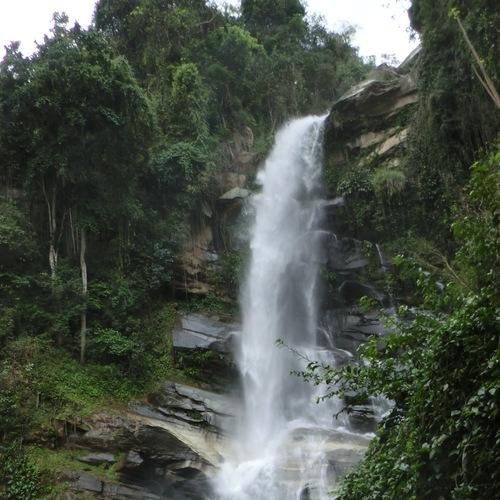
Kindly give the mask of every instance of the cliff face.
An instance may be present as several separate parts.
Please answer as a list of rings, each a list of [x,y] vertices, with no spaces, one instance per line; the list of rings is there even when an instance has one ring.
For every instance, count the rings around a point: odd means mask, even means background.
[[[408,126],[418,98],[413,68],[418,54],[417,50],[398,69],[383,65],[371,71],[367,79],[352,88],[334,104],[326,121],[325,136],[325,182],[329,198],[329,222],[335,233],[361,240],[376,242],[381,236],[376,226],[381,224],[368,209],[359,206],[364,204],[358,195],[368,192],[372,198],[388,189],[392,197],[405,181],[404,165],[402,161],[408,137]],[[229,283],[221,283],[214,276],[237,272],[231,258],[242,251],[241,228],[243,224],[245,200],[251,193],[251,184],[262,158],[254,152],[253,135],[248,128],[235,136],[227,144],[228,154],[232,159],[232,167],[217,178],[218,198],[203,206],[196,223],[192,225],[191,234],[180,257],[176,276],[175,289],[180,296],[190,295],[201,296],[223,292]],[[234,287],[229,293],[236,296]]]
[[[416,83],[413,74],[383,66],[372,71],[367,79],[356,86],[335,103],[327,120],[325,139],[325,145],[327,156],[327,172],[336,177],[349,166],[354,167],[358,165],[368,169],[384,167],[397,168],[401,165],[400,154],[408,134],[407,122],[408,112],[418,100]]]
[[[373,208],[394,202],[401,203],[398,191],[405,184],[404,159],[411,117],[418,99],[417,86],[413,70],[418,54],[418,50],[397,69],[382,65],[372,71],[366,80],[355,86],[334,104],[327,119],[325,133],[325,163],[324,172],[327,195],[331,198],[327,203],[326,225],[330,235],[326,245],[326,260],[324,270],[326,292],[323,299],[322,330],[329,342],[338,348],[346,350],[356,359],[358,347],[370,337],[384,335],[385,328],[378,318],[380,309],[390,314],[397,302],[392,286],[390,258],[386,253],[386,247],[393,251],[393,243],[398,237],[398,229],[393,227],[389,213]],[[360,424],[369,427],[369,422],[362,422],[354,415]],[[361,407],[359,415],[367,413]]]
[[[404,157],[408,139],[411,120],[418,100],[417,85],[414,70],[418,56],[417,50],[398,69],[383,65],[372,71],[366,80],[353,88],[334,104],[327,119],[325,135],[325,184],[330,197],[342,196],[345,202],[345,209],[334,223],[338,230],[355,238],[369,240],[374,242],[394,235],[397,230],[386,209],[404,205],[401,195],[405,187],[407,174],[405,170]]]

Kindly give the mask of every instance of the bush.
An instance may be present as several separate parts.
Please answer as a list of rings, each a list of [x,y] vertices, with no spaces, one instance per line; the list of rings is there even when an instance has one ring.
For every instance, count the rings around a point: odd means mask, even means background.
[[[8,500],[35,500],[40,498],[40,476],[36,467],[25,454],[23,449],[18,443],[14,443],[0,450],[0,487],[3,485],[3,492],[0,488],[0,497]]]
[[[378,196],[383,197],[390,198],[396,194],[402,192],[406,184],[406,176],[402,171],[392,168],[381,167],[375,171],[371,178],[372,185],[375,192]]]

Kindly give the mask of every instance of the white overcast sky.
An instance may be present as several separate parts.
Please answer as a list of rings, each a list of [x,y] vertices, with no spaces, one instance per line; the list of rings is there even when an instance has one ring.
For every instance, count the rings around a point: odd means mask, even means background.
[[[409,37],[409,24],[407,12],[409,0],[307,0],[308,13],[316,13],[324,16],[329,27],[338,31],[345,25],[353,25],[357,30],[354,40],[354,45],[358,46],[362,56],[374,55],[380,63],[384,54],[392,54],[401,62],[416,45],[417,41],[411,41]],[[88,26],[92,17],[95,0],[0,0],[0,58],[3,58],[5,45],[14,40],[21,40],[21,50],[26,55],[32,53],[35,47],[35,41],[43,41],[43,35],[49,31],[53,12],[66,12],[72,22],[76,20],[83,26]],[[236,5],[239,0],[230,0],[229,3]]]

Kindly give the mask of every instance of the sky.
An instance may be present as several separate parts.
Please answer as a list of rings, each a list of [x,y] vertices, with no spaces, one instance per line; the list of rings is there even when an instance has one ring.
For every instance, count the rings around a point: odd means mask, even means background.
[[[403,60],[417,44],[416,40],[411,41],[409,35],[409,23],[406,11],[409,4],[409,0],[306,0],[307,12],[323,15],[329,28],[339,31],[346,25],[353,25],[357,30],[352,43],[359,48],[359,53],[364,56],[374,55],[378,63],[385,61],[384,55],[392,55],[399,61]],[[35,40],[41,42],[44,34],[49,32],[53,13],[56,11],[68,13],[71,22],[77,21],[85,28],[91,21],[96,0],[0,0],[0,59],[5,54],[4,46],[13,40],[21,40],[21,51],[27,56],[35,50]],[[237,5],[239,0],[228,0],[232,4]]]

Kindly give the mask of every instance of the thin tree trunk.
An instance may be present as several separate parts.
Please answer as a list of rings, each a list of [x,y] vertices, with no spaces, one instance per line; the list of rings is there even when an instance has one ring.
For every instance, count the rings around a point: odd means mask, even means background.
[[[51,281],[51,292],[54,302],[57,300],[55,290],[55,281],[57,273],[57,265],[58,257],[56,245],[56,233],[57,229],[56,208],[56,190],[55,185],[52,190],[52,195],[49,199],[49,195],[47,192],[45,184],[45,179],[42,179],[42,191],[46,202],[48,219],[49,233],[49,250],[48,257]],[[60,331],[58,331],[56,341],[58,346],[62,346],[62,336]]]
[[[53,187],[50,199],[45,186],[45,182],[43,179],[42,184],[42,189],[47,207],[49,231],[49,265],[52,279],[55,279],[57,268],[57,262],[58,256],[56,246],[57,218],[56,220],[56,188]]]
[[[80,362],[85,364],[86,344],[87,318],[86,312],[86,302],[88,286],[87,270],[87,266],[85,258],[86,250],[86,231],[83,227],[81,230],[80,251],[80,260],[82,284],[82,294],[84,301],[84,307],[81,313],[80,338]]]
[[[487,73],[483,63],[467,33],[460,19],[457,14],[455,18],[463,36],[479,68],[481,75],[474,67],[474,72],[482,85],[496,106],[496,107],[500,109],[500,97],[493,82]]]

